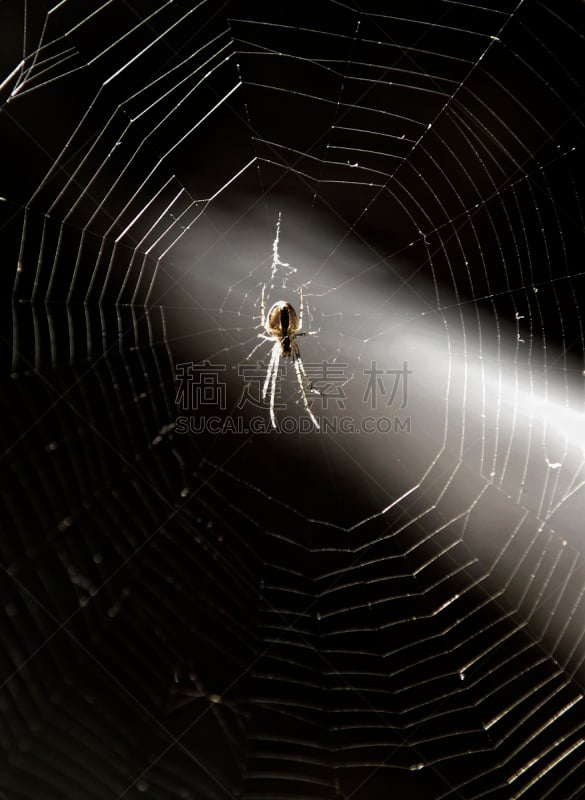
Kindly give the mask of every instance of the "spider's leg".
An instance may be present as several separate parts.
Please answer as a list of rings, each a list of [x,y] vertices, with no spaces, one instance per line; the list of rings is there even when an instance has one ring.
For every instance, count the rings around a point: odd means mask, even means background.
[[[259,332],[258,336],[262,341],[259,342],[248,355],[245,359],[245,361],[248,361],[262,345],[264,341],[273,341],[273,337],[267,335]]]
[[[303,294],[303,288],[301,283],[300,290],[300,302],[299,311],[298,326],[299,330],[302,329],[302,325],[304,305]]]
[[[306,374],[298,346],[293,345],[292,350],[293,361],[302,398],[304,407],[317,429],[320,428],[318,421],[310,409],[303,379],[307,381],[309,388],[318,393],[313,387]]]
[[[278,353],[278,342],[275,342],[271,351],[269,363],[265,379],[263,386],[262,395],[262,399],[265,400],[270,385],[273,372],[277,366],[275,363]]]
[[[263,341],[273,341],[273,337],[268,335],[263,331],[258,334],[258,338],[262,340],[255,346],[245,359],[247,361],[251,359],[251,358],[263,343]],[[265,294],[266,284],[262,284],[262,288],[260,304],[261,327],[264,328],[265,322]]]
[[[272,425],[275,429],[277,427],[276,423],[274,406],[275,404],[276,382],[277,378],[280,353],[280,343],[276,341],[272,349],[270,360],[262,392],[262,397],[264,401],[268,392],[270,389],[270,416]]]
[[[294,335],[295,336],[300,336],[317,335],[318,331],[302,331],[302,326],[304,310],[304,302],[303,289],[302,284],[299,291],[300,297],[300,301],[298,323],[298,328]]]
[[[265,319],[265,292],[266,286],[265,282],[262,286],[261,301],[261,307],[260,305],[261,313],[261,317],[262,325],[264,325]]]
[[[303,377],[304,381],[310,390],[316,394],[321,395],[320,391],[314,387],[306,372],[300,353],[300,350],[297,344],[293,345],[294,353],[295,367],[298,361],[298,369]]]
[[[274,406],[275,404],[276,382],[278,373],[278,369],[280,353],[280,344],[276,342],[273,351],[273,364],[272,379],[270,389],[270,416],[273,428],[277,429]]]

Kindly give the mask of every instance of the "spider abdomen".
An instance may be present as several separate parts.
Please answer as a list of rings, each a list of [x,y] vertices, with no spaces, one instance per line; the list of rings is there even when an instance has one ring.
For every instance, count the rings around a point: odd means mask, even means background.
[[[275,336],[282,337],[289,336],[297,330],[298,324],[298,320],[296,312],[290,303],[283,301],[279,301],[273,305],[268,314],[266,322],[266,327],[270,334]]]

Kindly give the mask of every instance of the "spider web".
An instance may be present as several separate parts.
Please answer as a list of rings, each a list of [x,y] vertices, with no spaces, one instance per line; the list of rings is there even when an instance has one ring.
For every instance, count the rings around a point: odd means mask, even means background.
[[[2,133],[2,449],[0,797],[5,800],[36,798],[379,798],[406,793],[425,798],[580,798],[585,792],[583,699],[585,430],[583,415],[583,84],[580,77],[585,23],[582,4],[504,0],[488,5],[447,1],[286,3],[226,2],[5,2],[0,4]],[[262,287],[268,302],[303,303],[302,359],[322,394],[310,398],[320,431],[306,417],[291,369],[278,374],[277,416],[282,429],[272,432],[261,389],[272,343],[260,341]],[[181,375],[214,377],[214,395],[181,408]]]

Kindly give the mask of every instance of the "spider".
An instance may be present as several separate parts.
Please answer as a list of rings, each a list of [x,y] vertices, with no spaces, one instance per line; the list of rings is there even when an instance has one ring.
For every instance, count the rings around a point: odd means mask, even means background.
[[[305,384],[310,391],[319,395],[319,391],[315,389],[307,375],[296,339],[301,336],[316,335],[317,331],[302,331],[303,301],[302,286],[300,290],[299,316],[289,302],[281,300],[273,304],[267,314],[265,310],[265,296],[266,284],[262,286],[261,304],[261,314],[264,331],[258,335],[264,340],[274,342],[267,372],[263,387],[262,396],[264,401],[270,390],[270,416],[273,428],[277,428],[274,408],[279,361],[281,357],[291,357],[295,368],[298,383],[304,407],[317,429],[319,429],[319,424],[309,406]]]

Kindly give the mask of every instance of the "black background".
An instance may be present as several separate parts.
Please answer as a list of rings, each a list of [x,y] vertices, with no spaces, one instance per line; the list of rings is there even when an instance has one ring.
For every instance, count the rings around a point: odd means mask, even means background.
[[[576,798],[585,796],[583,757],[583,453],[558,473],[542,470],[542,441],[492,415],[484,427],[444,384],[441,331],[449,330],[450,364],[480,365],[483,346],[498,370],[512,352],[516,373],[541,389],[560,380],[563,407],[582,411],[583,181],[583,4],[502,1],[488,7],[448,2],[316,3],[137,2],[42,4],[0,3],[1,77],[26,60],[0,92],[2,265],[0,272],[2,381],[0,595],[0,798],[382,798]],[[359,374],[371,357],[364,343],[375,331],[389,361],[437,354],[440,386],[416,369],[409,409],[416,423],[411,437],[188,435],[174,434],[177,361],[225,360],[232,399],[239,385],[235,370],[256,342],[259,286],[267,279],[278,211],[283,213],[280,258],[304,266],[314,323],[320,330],[317,360],[333,355]],[[487,443],[499,455],[493,473],[479,450]],[[349,401],[359,402],[357,379],[347,387]]]

